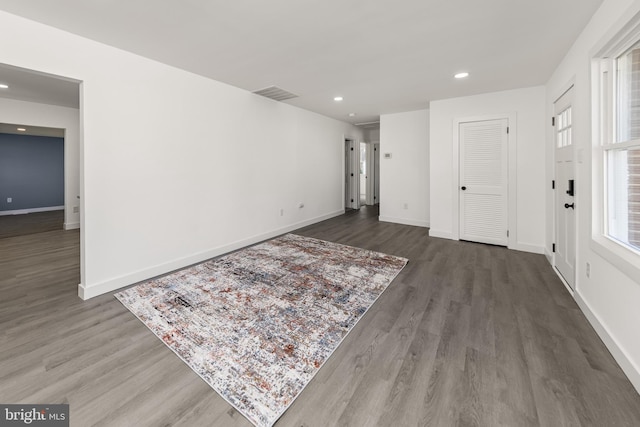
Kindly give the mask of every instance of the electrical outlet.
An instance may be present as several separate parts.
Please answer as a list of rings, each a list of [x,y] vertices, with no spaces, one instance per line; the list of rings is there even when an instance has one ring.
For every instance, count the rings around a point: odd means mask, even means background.
[[[79,213],[79,208],[78,206],[74,206],[73,209],[73,213]]]
[[[408,203],[404,203],[403,207],[406,211],[408,208]]]
[[[587,262],[586,265],[586,274],[587,278],[590,278],[591,268],[591,266],[589,262]]]
[[[10,197],[7,198],[7,203],[12,203],[12,198]]]
[[[284,210],[282,209],[280,209],[280,216],[283,216],[284,212]]]

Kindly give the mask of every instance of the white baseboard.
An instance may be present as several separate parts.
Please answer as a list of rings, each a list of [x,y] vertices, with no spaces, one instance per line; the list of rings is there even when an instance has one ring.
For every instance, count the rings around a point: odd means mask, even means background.
[[[575,292],[574,298],[582,311],[585,315],[612,355],[637,391],[640,393],[640,368],[634,364],[632,360],[627,355],[625,351],[621,348],[616,340],[609,332],[607,327],[591,309],[589,305],[581,296],[579,292]]]
[[[544,254],[548,261],[551,266],[553,266],[554,261],[553,254],[552,252],[548,252],[550,251],[546,248],[545,247]]]
[[[33,213],[53,211],[64,210],[64,206],[54,206],[50,207],[34,208],[15,210],[5,211],[0,211],[0,216],[11,215],[17,215]]]
[[[456,240],[451,232],[442,231],[431,229],[429,231],[429,236],[431,237],[442,238],[452,240]]]
[[[419,221],[408,219],[392,217],[384,216],[379,216],[379,221],[384,222],[396,223],[406,225],[422,227],[429,227],[429,222],[425,221]]]
[[[569,285],[565,279],[562,275],[555,267],[552,262],[551,267],[552,269],[562,283],[569,294],[575,299],[575,293],[574,291]]]
[[[63,228],[66,230],[79,229],[80,227],[80,223],[78,222],[74,222],[70,223],[64,223]]]
[[[623,349],[618,344],[616,340],[612,337],[607,328],[600,319],[591,309],[588,303],[582,297],[578,291],[573,291],[569,286],[562,276],[553,265],[553,259],[552,254],[545,250],[545,254],[555,272],[571,296],[572,296],[587,319],[607,348],[639,394],[640,392],[640,370],[631,360]]]
[[[517,243],[514,247],[510,247],[509,249],[512,249],[525,252],[540,254],[544,254],[546,249],[542,246],[533,245],[529,244]]]
[[[544,254],[545,250],[543,246],[534,245],[523,243],[516,243],[516,245],[509,247],[509,249],[532,253],[540,254]],[[430,237],[442,238],[452,240],[457,240],[451,232],[442,231],[438,230],[430,229],[429,234]]]
[[[219,247],[184,257],[117,277],[101,282],[92,285],[86,286],[82,283],[78,285],[78,296],[84,300],[88,299],[158,276],[201,262],[242,248],[295,230],[313,224],[344,214],[345,210],[341,210],[300,222],[241,240]]]

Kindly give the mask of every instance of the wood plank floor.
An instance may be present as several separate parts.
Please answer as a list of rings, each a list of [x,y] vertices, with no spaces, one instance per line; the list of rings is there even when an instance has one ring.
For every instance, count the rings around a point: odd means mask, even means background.
[[[0,216],[0,239],[31,234],[63,229],[64,215],[64,210],[51,211],[14,215],[4,215]]]
[[[299,230],[299,234],[381,251],[411,259],[407,266],[355,328],[276,425],[291,426],[640,426],[640,398],[543,257],[492,246],[430,238],[426,229],[378,222],[376,209],[370,207]],[[79,254],[77,230],[49,232],[0,240],[0,403],[70,403],[72,426],[250,426],[249,422],[213,391],[110,294],[82,302],[77,296]]]

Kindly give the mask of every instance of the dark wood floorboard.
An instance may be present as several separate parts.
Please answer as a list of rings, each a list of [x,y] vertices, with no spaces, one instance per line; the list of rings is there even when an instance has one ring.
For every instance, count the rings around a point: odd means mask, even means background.
[[[59,230],[63,229],[64,217],[64,210],[59,210],[55,211],[39,212],[34,213],[13,215],[0,215],[0,239],[25,235]]]
[[[369,207],[296,231],[303,235],[380,251],[409,258],[409,264],[362,319],[276,425],[294,426],[640,426],[640,398],[543,257],[493,246],[429,238],[428,229],[377,222],[377,209]],[[72,426],[250,426],[249,422],[210,388],[110,294],[83,302],[76,296],[79,279],[79,232],[61,230],[0,239],[0,403],[70,403]]]

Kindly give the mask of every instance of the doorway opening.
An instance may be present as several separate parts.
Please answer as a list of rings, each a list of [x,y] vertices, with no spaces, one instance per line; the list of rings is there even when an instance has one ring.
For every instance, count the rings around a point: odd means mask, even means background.
[[[63,229],[65,221],[65,167],[64,156],[65,148],[64,129],[32,126],[21,124],[0,123],[0,170],[4,171],[0,184],[0,239]]]
[[[80,104],[82,81],[41,71],[23,68],[8,64],[0,63],[0,70],[5,84],[10,87],[8,91],[0,91],[0,122],[14,124],[23,124],[19,127],[29,129],[40,128],[57,129],[63,139],[63,157],[64,161],[63,178],[63,203],[61,203],[64,220],[62,227],[65,230],[81,230],[67,234],[57,227],[55,232],[33,234],[23,238],[40,243],[34,236],[43,236],[42,242],[46,242],[59,231],[72,240],[77,239],[76,247],[79,253],[79,275],[80,283],[84,282],[84,233],[81,226],[84,220],[83,203],[81,191],[83,178],[81,125],[82,121],[82,108]],[[18,200],[9,195],[0,195],[5,200],[10,197],[16,207]],[[45,250],[50,246],[44,244]]]
[[[368,203],[368,195],[369,191],[368,180],[368,152],[368,144],[364,142],[360,142],[359,182],[359,198],[361,206],[370,204],[372,203]]]
[[[359,177],[358,181],[359,189],[359,207],[366,206],[379,205],[379,143],[360,142],[359,147],[359,168],[358,172]]]

